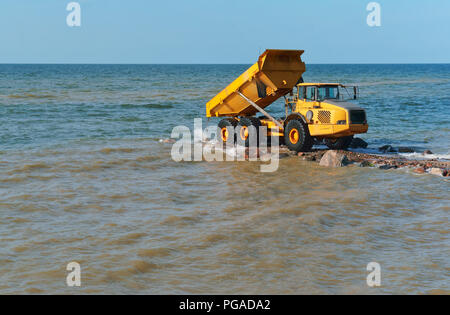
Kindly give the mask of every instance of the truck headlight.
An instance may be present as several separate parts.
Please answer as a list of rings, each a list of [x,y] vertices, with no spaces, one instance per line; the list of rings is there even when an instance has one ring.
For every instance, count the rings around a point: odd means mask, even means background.
[[[313,118],[313,113],[310,109],[306,114],[306,117],[308,121],[311,121]]]
[[[340,120],[336,122],[338,123],[336,124],[341,125],[346,125],[347,124],[346,120]]]

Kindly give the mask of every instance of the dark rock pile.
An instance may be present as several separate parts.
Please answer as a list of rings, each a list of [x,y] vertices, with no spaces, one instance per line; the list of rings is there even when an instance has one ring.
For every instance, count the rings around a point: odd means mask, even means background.
[[[412,168],[414,173],[423,174],[427,173],[446,177],[450,177],[450,161],[442,161],[437,159],[417,160],[408,159],[397,154],[388,155],[388,156],[340,150],[315,149],[310,152],[301,152],[297,154],[290,152],[287,148],[282,146],[280,149],[280,153],[290,156],[296,155],[303,160],[308,161],[314,161],[319,162],[320,165],[330,167],[341,167],[352,164],[362,167],[372,167],[384,170],[403,168]],[[405,152],[405,149],[401,151]],[[399,152],[397,149],[395,152]],[[385,149],[390,150],[390,148]]]

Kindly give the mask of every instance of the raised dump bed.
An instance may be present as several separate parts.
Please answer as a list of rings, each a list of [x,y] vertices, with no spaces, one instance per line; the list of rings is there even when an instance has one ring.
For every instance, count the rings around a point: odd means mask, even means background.
[[[257,113],[257,109],[241,96],[239,92],[256,104],[261,108],[265,108],[281,97],[289,93],[300,80],[305,70],[305,64],[301,59],[304,50],[267,50],[259,57],[258,61],[206,104],[206,113],[207,117],[223,117],[252,116]]]

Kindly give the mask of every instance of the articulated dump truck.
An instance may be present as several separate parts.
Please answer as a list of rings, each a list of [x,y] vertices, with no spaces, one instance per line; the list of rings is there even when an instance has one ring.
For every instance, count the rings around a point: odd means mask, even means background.
[[[259,57],[258,61],[206,104],[206,117],[226,117],[219,122],[219,136],[225,142],[234,141],[248,146],[251,138],[258,139],[260,130],[267,130],[267,137],[274,136],[280,137],[280,143],[286,144],[289,149],[297,152],[310,150],[316,140],[324,142],[330,149],[347,149],[355,134],[366,133],[368,128],[365,110],[356,105],[348,100],[356,100],[358,96],[358,88],[354,86],[347,86],[337,83],[303,83],[303,75],[306,69],[301,57],[303,50],[267,50]],[[264,109],[281,97],[285,97],[285,116],[279,119],[274,118],[268,113]],[[266,129],[258,128],[265,125]],[[256,113],[263,116],[256,117]]]

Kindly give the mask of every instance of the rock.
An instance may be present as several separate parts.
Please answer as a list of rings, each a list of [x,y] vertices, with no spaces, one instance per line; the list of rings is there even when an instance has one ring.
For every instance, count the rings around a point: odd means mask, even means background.
[[[425,168],[421,167],[414,169],[413,172],[419,174],[424,174],[426,172]]]
[[[164,143],[171,144],[176,142],[175,139],[162,139],[164,140],[160,140],[160,142]]]
[[[382,164],[378,166],[378,168],[383,170],[387,170],[392,169],[397,167],[395,166],[386,164]]]
[[[380,147],[379,150],[380,151],[384,153],[391,153],[398,152],[390,145],[387,145]]]
[[[322,153],[318,152],[318,154],[316,156],[316,160],[320,161],[325,153],[323,151]]]
[[[371,162],[364,160],[366,161],[361,161],[363,162],[359,163],[359,167],[374,167],[374,163],[373,165]]]
[[[282,153],[288,153],[291,151],[285,146],[280,146],[279,148],[279,152]]]
[[[422,153],[425,155],[429,155],[433,154],[433,152],[429,150],[426,150]]]
[[[297,156],[298,155],[300,157],[304,156],[306,154],[303,152],[298,152]]]
[[[440,176],[446,176],[446,171],[442,169],[438,168],[431,168],[429,172],[430,174]]]
[[[413,153],[416,151],[412,148],[408,147],[398,147],[398,149],[397,149],[399,153]]]
[[[315,156],[307,155],[309,156],[305,156],[304,155],[303,160],[308,161],[316,161],[316,157]]]
[[[322,166],[331,167],[341,167],[345,166],[349,164],[349,162],[346,155],[334,150],[328,150],[323,156],[320,161],[320,165]]]
[[[368,143],[363,140],[364,139],[358,138],[354,138],[351,143],[349,147],[352,148],[366,148],[368,147]]]

